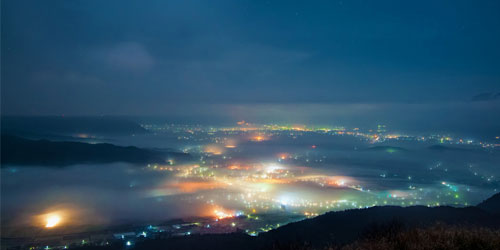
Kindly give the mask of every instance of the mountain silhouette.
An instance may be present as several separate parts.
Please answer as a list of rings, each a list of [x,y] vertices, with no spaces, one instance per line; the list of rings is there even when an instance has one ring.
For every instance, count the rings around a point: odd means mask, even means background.
[[[500,193],[498,193],[496,194],[482,202],[478,205],[476,206],[484,210],[492,213],[499,214],[500,212]]]
[[[190,158],[188,154],[173,152],[166,152],[155,150],[143,149],[131,146],[125,147],[104,143],[93,144],[69,141],[32,140],[10,135],[1,135],[1,163],[3,168],[6,165],[30,165],[53,166],[64,166],[77,164],[122,162],[133,163],[164,163],[168,157],[184,159]]]

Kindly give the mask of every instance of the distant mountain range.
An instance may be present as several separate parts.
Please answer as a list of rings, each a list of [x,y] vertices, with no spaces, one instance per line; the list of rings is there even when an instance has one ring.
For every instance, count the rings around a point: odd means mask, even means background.
[[[166,152],[155,150],[143,149],[131,146],[127,147],[118,146],[106,143],[91,144],[87,143],[66,141],[32,140],[10,135],[1,135],[1,163],[3,168],[6,165],[30,165],[53,166],[64,166],[76,164],[95,163],[128,162],[126,163],[165,163],[169,157],[183,159],[190,158],[187,154],[175,152]]]
[[[52,116],[35,116],[31,117],[19,116],[2,116],[1,123],[2,134],[11,134],[21,136],[30,136],[65,135],[76,135],[80,134],[99,135],[121,135],[142,134],[148,132],[135,122],[124,118],[114,117],[74,117]]]

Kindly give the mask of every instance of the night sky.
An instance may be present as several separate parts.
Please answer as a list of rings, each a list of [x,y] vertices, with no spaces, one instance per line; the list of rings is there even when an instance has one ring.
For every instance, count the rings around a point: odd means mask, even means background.
[[[218,245],[233,246],[245,238],[330,211],[352,210],[346,213],[361,218],[369,230],[362,230],[355,221],[345,233],[341,222],[340,227],[323,228],[322,224],[347,220],[332,213],[323,218],[285,227],[284,238],[300,249],[302,240],[315,248],[314,239],[347,243],[349,232],[372,231],[368,224],[374,214],[384,230],[383,218],[393,217],[383,213],[397,213],[408,222],[417,221],[412,211],[424,211],[453,225],[466,220],[478,226],[492,226],[497,198],[464,210],[430,206],[474,206],[500,191],[500,0],[1,0],[0,228],[3,243],[20,244],[38,249],[140,247],[149,237],[159,244],[171,236],[189,235],[189,246],[200,245],[196,234],[237,232],[234,241],[215,237]],[[275,240],[275,231],[255,241],[288,247]],[[372,206],[422,206],[404,213],[396,207],[369,210]],[[412,229],[397,221],[398,227]],[[436,231],[444,231],[440,223]]]
[[[497,128],[500,122],[496,115],[500,110],[499,98],[500,86],[500,1],[494,1],[169,1],[13,1],[2,1],[1,57],[2,61],[2,115],[179,115],[204,116],[229,114],[229,120],[250,118],[268,121],[270,117],[285,121],[374,121],[392,122],[390,115],[414,113],[404,119],[409,124],[422,119],[430,120],[450,114],[451,118],[445,120],[443,127],[458,121],[473,120],[477,129],[484,129],[477,120]],[[332,116],[337,119],[319,119]]]

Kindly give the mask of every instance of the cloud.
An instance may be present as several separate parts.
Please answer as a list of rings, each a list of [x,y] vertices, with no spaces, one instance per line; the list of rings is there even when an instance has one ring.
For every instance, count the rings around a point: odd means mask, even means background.
[[[500,92],[496,93],[492,92],[488,92],[486,93],[481,93],[477,95],[473,96],[471,100],[474,101],[487,101],[500,100]]]
[[[67,85],[71,87],[75,87],[84,86],[82,87],[96,86],[101,87],[107,83],[104,80],[94,75],[86,74],[76,71],[64,71],[62,72],[46,70],[42,70],[34,73],[32,77],[33,82],[39,84],[51,84],[56,85],[60,87],[63,85]]]
[[[97,59],[99,60],[107,66],[113,69],[127,71],[139,72],[143,72],[148,70],[152,68],[155,63],[155,61],[153,57],[145,47],[141,44],[134,42],[126,42],[124,43],[120,43],[112,47],[103,49],[98,49],[95,54]]]
[[[256,44],[241,45],[230,43],[224,49],[220,49],[212,56],[183,59],[174,61],[168,60],[166,68],[172,71],[167,75],[173,78],[171,82],[180,82],[185,87],[176,89],[176,91],[184,91],[189,90],[191,94],[195,93],[197,100],[211,101],[216,100],[241,100],[256,97],[255,93],[260,93],[264,87],[268,93],[280,93],[284,87],[289,87],[290,82],[300,82],[305,79],[296,71],[305,71],[300,66],[313,55],[304,51],[286,49]],[[210,51],[209,46],[205,50]]]

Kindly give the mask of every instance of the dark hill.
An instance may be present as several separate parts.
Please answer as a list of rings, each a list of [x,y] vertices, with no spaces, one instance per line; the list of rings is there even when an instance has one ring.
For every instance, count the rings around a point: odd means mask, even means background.
[[[478,205],[476,206],[486,211],[493,213],[500,214],[500,193],[498,193],[496,194],[482,202]]]
[[[130,163],[164,163],[168,157],[185,158],[189,156],[182,153],[168,152],[164,152],[139,148],[130,146],[128,147],[117,146],[107,143],[91,144],[79,142],[71,142],[67,141],[61,142],[57,142],[45,140],[31,140],[9,135],[1,135],[1,164],[26,165],[62,166],[75,164],[94,163],[129,162]]]
[[[384,206],[386,207],[375,207],[364,209],[349,210],[341,212],[331,212],[311,219],[289,224],[261,235],[266,242],[280,242],[284,244],[295,241],[300,242],[309,242],[313,245],[319,246],[326,242],[345,243],[350,242],[360,237],[362,233],[372,227],[395,221],[406,227],[423,227],[431,225],[437,222],[442,222],[448,224],[460,224],[484,226],[491,227],[500,226],[500,219],[476,207],[459,208],[447,207],[433,207],[431,208],[422,206],[402,207]]]
[[[495,229],[500,229],[500,216],[476,207],[457,208],[444,206],[440,207],[429,207],[421,206],[405,207],[385,206],[326,213],[317,217],[289,224],[255,237],[248,237],[243,234],[211,235],[193,235],[189,237],[180,237],[152,240],[147,240],[137,244],[136,249],[222,249],[245,249],[321,249],[330,244],[339,245],[353,242],[358,239],[365,237],[367,234],[386,233],[387,225],[396,225],[398,231],[407,229],[424,228],[440,223],[451,227],[456,226],[466,229],[480,227]],[[293,248],[293,246],[303,246],[306,242],[309,248]],[[495,201],[499,195],[493,197]]]

